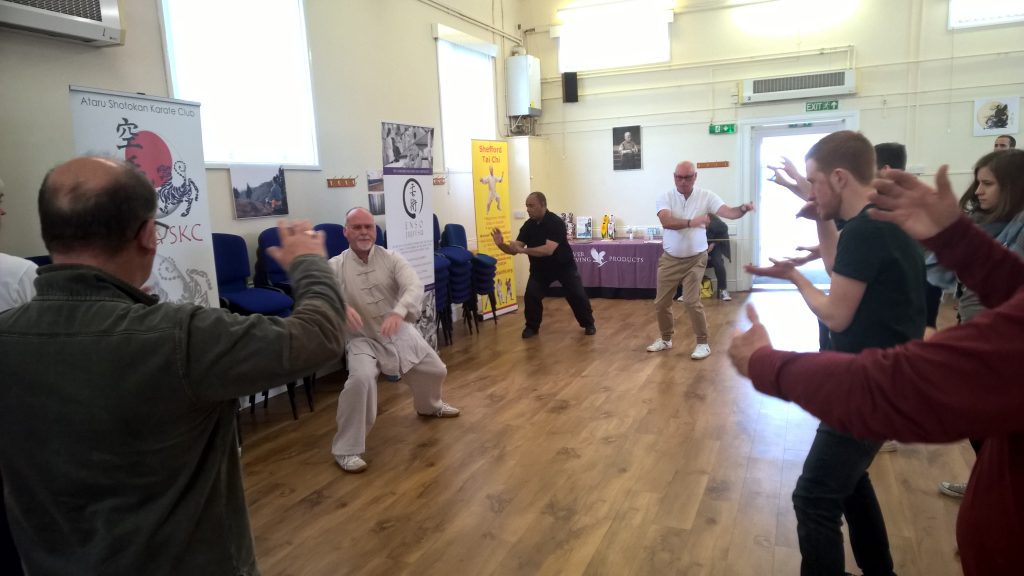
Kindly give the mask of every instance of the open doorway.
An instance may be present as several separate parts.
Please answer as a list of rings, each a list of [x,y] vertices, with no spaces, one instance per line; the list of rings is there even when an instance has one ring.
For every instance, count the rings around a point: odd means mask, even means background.
[[[757,124],[750,127],[751,159],[749,172],[753,180],[754,200],[757,206],[753,247],[753,262],[765,266],[770,265],[769,257],[780,258],[800,254],[797,246],[814,246],[818,244],[816,226],[812,221],[794,217],[804,202],[785,188],[768,180],[773,174],[768,165],[781,165],[782,156],[791,159],[800,172],[804,173],[804,158],[808,150],[819,140],[830,133],[849,128],[847,118],[831,118],[826,120],[795,121]],[[801,270],[815,285],[829,286],[830,280],[821,261],[817,260],[804,265]],[[752,280],[752,288],[791,288],[792,284],[785,280],[756,276]]]

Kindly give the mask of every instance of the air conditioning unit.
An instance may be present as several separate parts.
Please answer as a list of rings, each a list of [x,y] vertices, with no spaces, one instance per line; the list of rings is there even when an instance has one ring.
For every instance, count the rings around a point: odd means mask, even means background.
[[[852,94],[856,92],[854,69],[839,70],[797,75],[743,80],[740,93],[740,104],[747,104],[760,102]]]
[[[103,46],[121,44],[123,36],[118,0],[0,0],[0,26],[45,35],[64,40],[79,42],[95,46]]]

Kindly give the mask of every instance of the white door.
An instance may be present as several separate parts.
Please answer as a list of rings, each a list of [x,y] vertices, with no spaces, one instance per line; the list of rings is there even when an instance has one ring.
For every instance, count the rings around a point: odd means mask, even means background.
[[[770,266],[769,257],[780,258],[800,254],[797,246],[814,246],[818,244],[816,226],[812,221],[794,217],[804,202],[787,189],[770,181],[773,174],[768,165],[781,165],[781,157],[789,158],[803,175],[805,168],[804,158],[808,150],[819,140],[830,133],[851,128],[849,118],[832,118],[819,120],[808,118],[779,122],[754,123],[750,127],[750,159],[748,166],[752,196],[757,208],[753,225],[752,261],[758,265]],[[822,261],[818,260],[802,266],[801,271],[816,284],[829,284]],[[790,282],[758,276],[752,279],[753,287],[793,286]]]

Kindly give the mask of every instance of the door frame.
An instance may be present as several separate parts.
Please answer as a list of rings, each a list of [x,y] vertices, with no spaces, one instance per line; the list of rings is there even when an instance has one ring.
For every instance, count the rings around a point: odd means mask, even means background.
[[[739,180],[737,184],[744,202],[753,202],[757,200],[756,195],[759,175],[759,171],[753,169],[757,152],[753,148],[753,132],[756,127],[793,124],[820,123],[834,121],[843,121],[847,130],[859,130],[860,111],[844,111],[825,114],[807,114],[741,119],[738,124],[740,150],[738,155],[739,161],[737,173]],[[740,240],[736,243],[738,254],[734,256],[737,263],[751,262],[755,249],[755,243],[760,233],[756,218],[743,218],[737,222],[737,235]],[[736,290],[745,291],[751,290],[752,276],[741,272],[736,275]]]

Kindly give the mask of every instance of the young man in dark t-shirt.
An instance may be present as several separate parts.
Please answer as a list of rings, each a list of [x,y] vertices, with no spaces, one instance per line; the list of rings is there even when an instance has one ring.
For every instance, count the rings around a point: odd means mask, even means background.
[[[833,350],[856,353],[867,348],[886,348],[924,336],[925,319],[923,258],[919,246],[894,224],[871,220],[866,212],[875,166],[875,153],[869,141],[857,132],[841,131],[822,138],[807,154],[807,179],[811,185],[810,201],[816,205],[821,255],[832,282],[828,295],[816,288],[787,259],[765,268],[745,267],[751,273],[788,279],[796,285],[808,306],[828,329]],[[865,575],[893,576],[893,565],[884,520],[867,471],[882,442],[852,438],[821,423],[811,447],[793,495],[802,560],[801,574],[843,575],[845,571],[841,517],[846,516],[854,555]],[[834,222],[837,218],[845,221],[841,237]]]
[[[530,261],[530,275],[524,296],[525,318],[525,327],[522,333],[522,338],[529,338],[538,334],[543,315],[543,299],[547,288],[556,280],[563,286],[566,298],[577,321],[587,335],[594,335],[596,331],[590,302],[582,284],[567,237],[566,226],[562,220],[547,210],[546,198],[542,192],[532,192],[526,198],[526,206],[529,219],[521,228],[517,240],[505,243],[499,228],[493,228],[492,237],[497,247],[508,255],[527,254]]]

